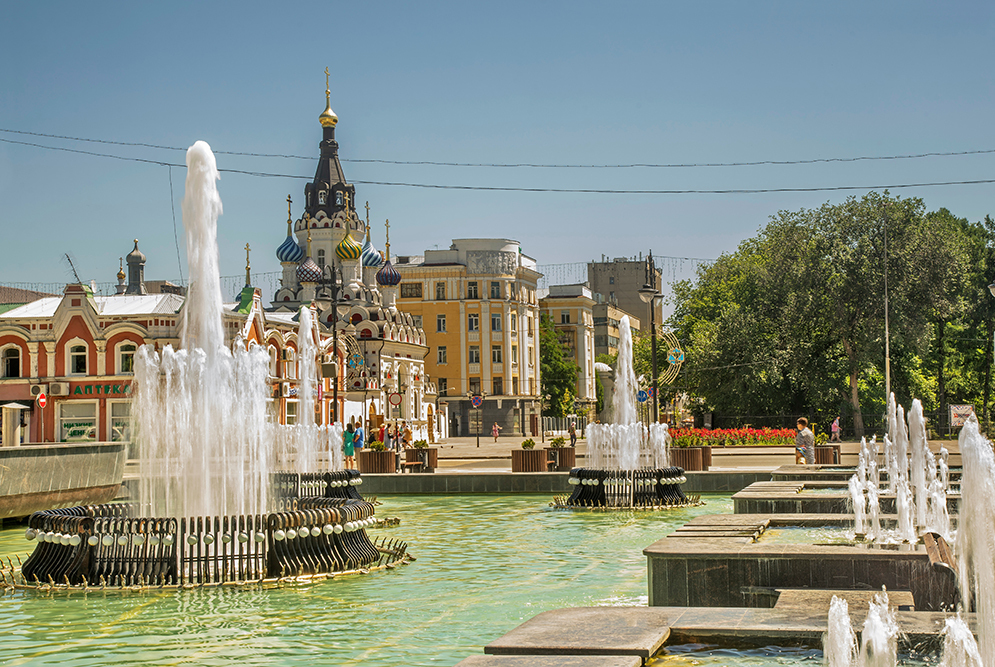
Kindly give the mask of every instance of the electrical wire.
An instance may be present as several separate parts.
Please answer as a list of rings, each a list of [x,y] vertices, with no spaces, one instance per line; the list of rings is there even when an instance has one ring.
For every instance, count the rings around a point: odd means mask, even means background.
[[[865,185],[798,187],[707,189],[665,190],[639,189],[562,188],[485,186],[354,180],[353,184],[434,189],[477,191],[589,194],[644,194],[651,195],[716,194],[752,194],[794,192],[822,192],[864,190],[893,190],[906,188],[988,184],[995,183],[995,179],[977,179],[975,180]],[[158,160],[112,155],[63,147],[56,147],[0,138],[0,142],[67,152],[170,167],[182,167],[186,166]],[[219,168],[218,172],[235,173],[260,177],[285,178],[311,180],[311,176]]]
[[[341,162],[401,165],[490,168],[599,169],[664,168],[700,168],[799,165],[826,163],[842,163],[866,161],[920,159],[934,157],[955,157],[995,153],[995,149],[980,149],[976,150],[877,156],[866,156],[788,160],[765,160],[734,162],[706,163],[639,163],[617,164],[553,164],[531,163],[472,163],[422,160],[414,161],[380,159],[340,158]],[[128,142],[76,137],[0,128],[2,132],[65,140],[176,151],[185,151],[185,148],[138,142]],[[306,160],[313,161],[314,156],[306,156],[215,150],[216,154],[239,156]]]

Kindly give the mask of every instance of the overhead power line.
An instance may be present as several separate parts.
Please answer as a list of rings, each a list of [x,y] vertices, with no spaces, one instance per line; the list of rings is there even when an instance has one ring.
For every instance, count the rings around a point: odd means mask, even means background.
[[[988,184],[995,183],[995,179],[978,179],[974,180],[839,186],[748,188],[711,189],[631,189],[579,188],[552,188],[528,187],[485,186],[354,180],[350,183],[365,185],[475,191],[593,194],[668,194],[672,195],[691,194],[750,194],[796,192],[819,192],[865,190],[892,190],[919,187],[929,187]],[[185,165],[156,160],[107,154],[68,148],[51,146],[0,138],[0,142],[107,158],[171,167],[185,167]],[[242,170],[219,167],[218,172],[236,173],[250,176],[310,180],[313,176]]]
[[[828,163],[842,163],[866,161],[919,159],[934,157],[956,157],[974,155],[995,154],[995,148],[975,150],[875,156],[838,157],[789,160],[766,160],[708,163],[631,163],[609,164],[573,164],[454,162],[443,161],[340,158],[342,162],[402,165],[489,168],[601,169],[662,168],[701,168],[798,165]],[[129,142],[77,137],[0,128],[1,132],[73,141],[186,152],[185,148],[138,142]],[[216,154],[239,156],[306,160],[313,161],[315,156],[301,156],[289,154],[276,154],[215,150]]]

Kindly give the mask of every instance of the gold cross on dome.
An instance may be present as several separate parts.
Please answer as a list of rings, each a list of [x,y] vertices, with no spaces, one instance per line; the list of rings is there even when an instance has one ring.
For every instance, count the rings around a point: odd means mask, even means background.
[[[366,214],[366,218],[367,226],[369,226],[369,212],[370,208],[368,200],[365,204]]]
[[[292,207],[291,209],[292,201],[291,197],[288,193],[287,201],[288,205],[288,221],[291,220],[292,216]]]
[[[350,197],[348,191],[344,191],[343,199],[345,203],[345,210],[347,214],[349,210]]]
[[[330,89],[329,82],[329,70],[327,66],[324,71],[326,75],[326,91],[327,93]]]

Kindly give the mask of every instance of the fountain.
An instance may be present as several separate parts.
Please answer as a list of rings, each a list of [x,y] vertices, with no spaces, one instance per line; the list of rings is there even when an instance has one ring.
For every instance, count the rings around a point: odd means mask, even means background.
[[[918,399],[914,400],[906,421],[904,409],[897,405],[893,394],[889,399],[888,411],[889,434],[885,436],[885,460],[888,473],[888,490],[895,494],[897,525],[894,530],[883,530],[880,525],[880,495],[881,484],[877,462],[878,452],[875,438],[869,442],[862,440],[856,471],[849,481],[848,488],[855,517],[854,532],[857,537],[871,542],[886,543],[916,543],[924,532],[934,532],[950,542],[953,534],[947,503],[947,492],[949,485],[948,452],[943,448],[939,462],[928,447],[922,404]]]
[[[302,420],[291,428],[272,423],[267,415],[267,355],[261,348],[236,338],[231,349],[225,347],[216,234],[222,206],[215,184],[219,177],[214,156],[206,142],[196,142],[187,152],[188,173],[182,211],[192,280],[184,307],[181,350],[141,348],[136,365],[135,426],[141,451],[141,479],[136,503],[78,507],[33,513],[25,537],[40,542],[21,570],[25,585],[99,586],[175,586],[310,580],[345,571],[364,571],[408,561],[405,543],[372,543],[364,529],[376,523],[373,504],[362,499],[355,487],[362,481],[356,471],[341,470],[341,427],[318,427],[314,422],[317,338],[310,308],[301,307],[299,321]],[[273,474],[277,461],[290,470]],[[318,473],[321,456],[329,469]]]
[[[668,445],[669,439],[667,424],[644,425],[638,420],[636,408],[637,382],[633,368],[631,327],[626,316],[619,323],[619,350],[615,373],[612,403],[614,407],[613,424],[589,424],[587,432],[587,460],[590,467],[572,469],[568,482],[577,487],[569,498],[557,497],[552,505],[557,508],[660,509],[698,505],[699,499],[686,497],[680,487],[686,480],[683,469],[669,465]]]

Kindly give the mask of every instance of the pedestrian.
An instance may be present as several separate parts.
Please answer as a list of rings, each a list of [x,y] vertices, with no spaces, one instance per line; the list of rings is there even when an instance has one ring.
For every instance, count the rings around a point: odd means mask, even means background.
[[[840,423],[840,418],[836,417],[831,425],[831,435],[830,442],[841,442],[840,433],[841,435]]]
[[[408,449],[412,443],[412,432],[408,425],[407,425],[406,421],[402,421],[401,430],[401,441],[403,449]]]
[[[568,432],[570,439],[570,446],[572,447],[576,446],[577,437],[576,424],[573,422],[571,422],[569,427]]]
[[[361,419],[357,419],[355,422],[354,442],[357,449],[361,449],[365,447],[365,435]]]
[[[815,463],[814,450],[814,434],[808,427],[808,420],[802,417],[797,420],[796,425],[798,432],[796,436],[796,465],[800,465],[804,459],[805,464],[811,465]]]
[[[500,432],[503,428],[495,421],[492,427],[492,433],[495,444],[498,440],[498,437]]]
[[[386,438],[386,434],[385,423],[382,422],[379,427],[377,434],[377,440],[385,444],[385,449],[390,449],[388,442],[385,438]]]
[[[351,421],[347,425],[343,435],[343,444],[344,464],[346,469],[355,469],[356,467],[354,442],[355,428]]]

